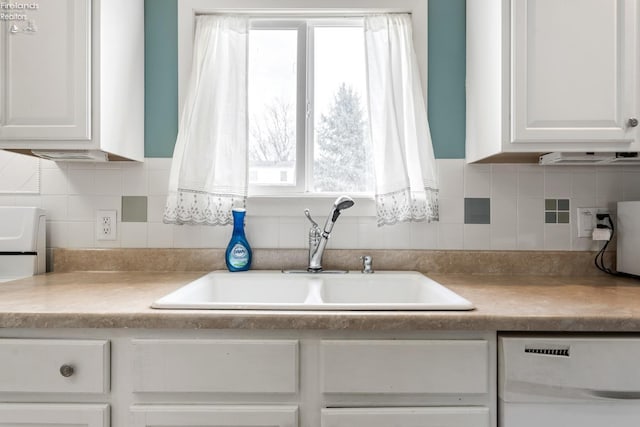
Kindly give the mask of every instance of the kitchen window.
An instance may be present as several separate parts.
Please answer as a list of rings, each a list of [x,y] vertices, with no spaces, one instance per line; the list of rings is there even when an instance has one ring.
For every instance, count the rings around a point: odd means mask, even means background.
[[[250,194],[331,193],[341,192],[371,194],[373,190],[371,147],[368,131],[368,120],[363,22],[361,18],[311,18],[282,20],[252,19],[249,34],[248,75],[249,173]]]
[[[302,203],[311,207],[339,193],[353,195],[359,200],[353,214],[377,217],[378,226],[408,221],[432,221],[438,219],[438,188],[423,92],[426,80],[426,0],[353,0],[299,0],[294,10],[285,0],[273,0],[266,9],[260,0],[186,0],[179,2],[179,99],[181,114],[164,217],[166,223],[222,225],[230,223],[232,207],[247,207],[257,215],[288,215]]]

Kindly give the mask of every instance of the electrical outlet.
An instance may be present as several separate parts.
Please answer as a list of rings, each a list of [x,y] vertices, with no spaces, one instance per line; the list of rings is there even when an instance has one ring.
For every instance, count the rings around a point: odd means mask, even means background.
[[[117,222],[116,218],[117,210],[98,210],[96,220],[96,236],[97,240],[116,240],[116,230]]]
[[[577,217],[578,237],[592,238],[593,231],[596,227],[599,222],[601,222],[597,220],[596,214],[608,214],[610,213],[608,209],[603,207],[598,208],[594,207],[590,208],[577,208]]]

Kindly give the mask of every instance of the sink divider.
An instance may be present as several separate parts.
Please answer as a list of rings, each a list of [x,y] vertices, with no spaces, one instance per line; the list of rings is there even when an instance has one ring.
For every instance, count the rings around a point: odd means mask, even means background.
[[[314,278],[309,280],[308,293],[306,298],[303,304],[311,304],[309,305],[318,304],[323,304],[324,302],[322,298],[322,290],[323,280],[320,278]]]

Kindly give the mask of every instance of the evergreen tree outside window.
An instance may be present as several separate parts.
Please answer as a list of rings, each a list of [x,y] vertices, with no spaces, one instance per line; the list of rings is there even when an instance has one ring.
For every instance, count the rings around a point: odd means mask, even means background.
[[[249,181],[251,194],[277,194],[330,193],[345,192],[371,195],[374,187],[368,121],[364,49],[364,29],[362,18],[315,18],[281,20],[253,19],[249,37],[248,105],[249,109]]]

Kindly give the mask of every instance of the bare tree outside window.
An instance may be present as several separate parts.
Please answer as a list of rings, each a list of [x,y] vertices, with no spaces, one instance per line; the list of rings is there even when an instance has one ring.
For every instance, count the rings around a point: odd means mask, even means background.
[[[251,144],[249,144],[249,158],[253,161],[266,163],[270,162],[276,164],[282,162],[291,162],[295,160],[295,111],[292,105],[280,99],[274,99],[273,102],[265,107],[260,117],[254,117],[251,123],[250,132]]]
[[[348,193],[371,192],[373,188],[370,139],[368,135],[364,46],[364,28],[358,19],[331,18],[326,20],[309,20],[256,23],[249,33],[248,111],[249,115],[249,181],[257,194],[343,192]],[[307,41],[302,45],[297,44],[302,40]]]

